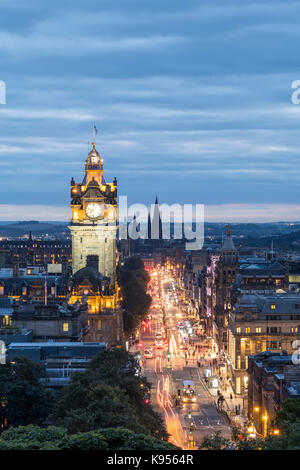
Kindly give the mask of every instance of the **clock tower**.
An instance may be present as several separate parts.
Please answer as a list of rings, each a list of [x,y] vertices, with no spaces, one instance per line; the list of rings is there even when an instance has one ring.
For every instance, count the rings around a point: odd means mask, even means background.
[[[103,161],[95,146],[95,142],[92,142],[92,149],[87,156],[85,167],[85,175],[82,183],[76,183],[72,177],[71,183],[71,222],[70,229],[72,237],[72,267],[73,275],[78,271],[86,266],[87,262],[87,257],[93,255],[98,257],[98,264],[99,273],[104,277],[109,277],[112,284],[114,284],[116,277],[116,243],[117,221],[117,182],[116,177],[112,183],[107,183],[103,176]]]

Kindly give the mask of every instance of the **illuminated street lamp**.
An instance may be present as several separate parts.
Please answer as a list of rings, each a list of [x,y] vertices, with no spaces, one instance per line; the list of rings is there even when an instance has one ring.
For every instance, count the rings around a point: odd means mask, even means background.
[[[267,437],[267,429],[268,423],[267,425],[268,421],[268,415],[266,410],[264,414],[262,417],[262,418],[264,425],[264,437]]]
[[[256,436],[256,431],[254,426],[252,425],[251,425],[247,427],[247,430],[249,438],[255,438]]]

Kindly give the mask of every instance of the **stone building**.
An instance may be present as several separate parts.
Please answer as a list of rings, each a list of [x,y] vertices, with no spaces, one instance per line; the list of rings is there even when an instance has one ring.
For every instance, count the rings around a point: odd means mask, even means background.
[[[75,183],[74,179],[71,180],[71,222],[70,229],[72,237],[72,276],[68,285],[71,305],[84,297],[88,306],[88,317],[89,329],[84,341],[103,341],[110,346],[123,343],[123,326],[122,311],[120,310],[119,289],[116,278],[116,268],[118,260],[116,239],[117,235],[117,182],[116,177],[112,183],[105,182],[103,171],[103,161],[93,142],[92,148],[87,157],[85,167],[85,174],[82,183]]]
[[[78,301],[73,305],[69,305],[66,301],[59,303],[50,303],[46,305],[38,302],[15,302],[14,309],[11,318],[11,325],[15,331],[24,332],[31,329],[34,342],[53,341],[57,342],[64,341],[78,341],[83,340],[88,328],[88,313],[87,304]]]
[[[216,326],[217,337],[216,339],[220,349],[226,351],[227,349],[227,330],[229,313],[230,313],[232,305],[232,291],[239,268],[239,264],[238,253],[233,242],[232,235],[232,228],[228,224],[226,227],[226,237],[220,252],[220,257],[216,267],[215,284],[215,291],[216,303],[214,313],[214,322]]]
[[[235,284],[234,289],[240,292],[255,291],[259,293],[275,292],[278,290],[289,290],[289,273],[288,264],[283,260],[270,260],[250,258],[251,259],[240,259],[240,265]]]
[[[84,338],[84,341],[104,341],[110,346],[114,346],[122,343],[123,339],[123,318],[119,303],[118,294],[115,290],[115,284],[111,282],[110,277],[105,277],[98,271],[98,256],[87,256],[87,266],[81,269],[74,274],[70,280],[69,285],[70,304],[77,302],[81,299],[87,303],[88,309],[88,322],[89,326],[88,331]]]
[[[116,279],[116,272],[117,250],[116,245],[117,221],[117,182],[116,178],[111,184],[106,182],[103,175],[103,161],[95,147],[96,143],[93,143],[93,147],[86,160],[85,171],[85,175],[82,183],[75,183],[74,179],[71,180],[71,222],[70,229],[72,237],[72,267],[73,275],[80,269],[85,267],[87,256],[92,255],[97,255],[99,264],[98,268],[100,273],[104,276],[109,276],[113,283]]]
[[[249,357],[248,370],[249,379],[248,396],[248,417],[252,420],[257,432],[265,436],[271,430],[272,420],[275,415],[281,408],[284,401],[288,398],[296,398],[300,397],[300,372],[299,365],[293,363],[292,356],[283,351],[280,353],[275,353],[270,351],[266,351]]]
[[[234,389],[238,394],[242,394],[246,392],[248,379],[247,371],[248,365],[248,356],[268,350],[275,352],[280,352],[284,350],[289,353],[293,353],[293,342],[298,339],[298,326],[300,323],[300,294],[284,293],[286,294],[242,294],[235,306],[230,314],[228,328],[228,357],[230,364],[228,372],[232,379]]]

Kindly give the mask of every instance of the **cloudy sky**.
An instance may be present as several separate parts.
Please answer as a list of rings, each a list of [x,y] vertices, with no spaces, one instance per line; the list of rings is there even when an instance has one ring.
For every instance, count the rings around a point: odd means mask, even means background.
[[[68,218],[69,185],[72,175],[77,181],[82,178],[93,122],[98,128],[97,147],[104,159],[105,176],[109,180],[117,175],[120,195],[128,195],[129,202],[152,203],[157,192],[160,203],[201,203],[206,205],[206,218],[210,220],[300,220],[300,106],[291,103],[291,83],[300,78],[300,2],[287,0],[264,0],[249,2],[238,0],[100,0],[72,1],[2,0],[0,8],[0,79],[6,82],[6,104],[0,104],[0,220],[26,219],[63,220]]]

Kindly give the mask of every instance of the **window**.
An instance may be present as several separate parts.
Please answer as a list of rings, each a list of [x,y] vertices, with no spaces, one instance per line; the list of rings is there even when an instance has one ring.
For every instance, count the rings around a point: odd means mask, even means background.
[[[271,304],[270,308],[273,310],[277,309],[276,308],[276,305],[275,304]]]
[[[245,333],[250,333],[251,332],[251,328],[250,327],[246,327],[245,329]]]
[[[256,327],[256,333],[261,333],[261,327]]]
[[[256,352],[261,352],[262,346],[261,345],[261,341],[257,341],[256,344]]]
[[[277,320],[281,320],[281,316],[279,315],[267,315],[266,318],[267,320],[272,321]]]
[[[98,330],[101,330],[102,328],[102,322],[99,318],[98,323]]]
[[[281,327],[267,327],[267,333],[272,334],[282,333],[281,332]]]
[[[0,285],[0,295],[3,296],[4,294],[4,285]]]
[[[63,326],[63,330],[64,332],[68,332],[69,330],[69,323],[64,323]]]
[[[239,354],[237,357],[237,369],[240,369],[241,367],[241,357]]]
[[[298,327],[291,327],[291,333],[297,333],[298,331]]]
[[[239,327],[236,328],[236,333],[240,333],[241,332],[241,328]]]
[[[276,279],[276,281],[275,282],[277,286],[280,285],[281,281],[280,279]]]
[[[269,341],[271,342],[267,342],[267,349],[281,349],[281,341]]]

